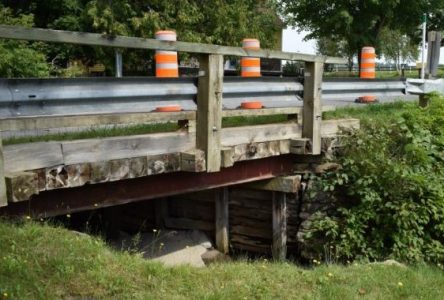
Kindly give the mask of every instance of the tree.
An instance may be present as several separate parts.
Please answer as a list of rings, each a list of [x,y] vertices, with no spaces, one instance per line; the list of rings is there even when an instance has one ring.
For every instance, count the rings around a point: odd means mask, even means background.
[[[444,1],[440,0],[340,0],[335,1],[321,0],[277,0],[281,11],[289,24],[296,25],[302,30],[306,30],[312,32],[305,38],[310,39],[328,38],[332,36],[345,41],[349,50],[359,57],[359,52],[363,46],[372,45],[380,53],[381,35],[384,29],[388,28],[409,36],[418,42],[418,26],[421,22],[421,16],[426,11],[430,16],[429,27],[443,28],[443,19]]]
[[[406,62],[415,61],[419,54],[419,49],[417,44],[413,42],[411,38],[397,30],[392,30],[386,29],[382,31],[380,39],[381,41],[381,52],[384,57],[388,60],[393,61],[396,66],[397,71],[400,71],[401,65]]]
[[[15,14],[21,13],[34,14],[37,27],[101,33],[111,35],[122,35],[152,38],[157,30],[166,29],[176,30],[179,40],[184,41],[240,46],[242,39],[246,37],[259,38],[263,48],[274,48],[277,44],[278,33],[281,29],[272,0],[213,0],[210,5],[209,0],[183,0],[179,1],[171,0],[82,0],[4,0],[7,6],[11,8]],[[45,50],[48,60],[62,67],[66,67],[69,61],[81,59],[86,65],[100,61],[106,65],[108,70],[113,70],[113,49],[97,47],[45,44]],[[146,69],[150,61],[150,51],[134,50],[123,50],[125,68],[132,69]],[[182,59],[185,54],[181,53]]]
[[[33,43],[11,40],[0,40],[0,77],[45,77],[49,75],[49,68],[44,54],[41,50],[41,44],[37,43]],[[0,4],[0,24],[15,25],[30,27],[33,25],[33,16],[28,14],[21,14],[18,16],[14,16],[11,9],[7,8]]]
[[[317,39],[316,44],[317,50],[317,54],[328,56],[345,57],[347,58],[349,71],[352,71],[353,67],[353,60],[356,54],[348,48],[347,42],[338,38],[331,37],[331,38],[322,37]]]

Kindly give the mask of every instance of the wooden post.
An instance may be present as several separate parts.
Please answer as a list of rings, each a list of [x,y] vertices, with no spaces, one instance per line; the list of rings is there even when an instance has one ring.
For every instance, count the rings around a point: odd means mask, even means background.
[[[305,65],[304,97],[303,116],[303,124],[302,137],[310,139],[312,144],[311,148],[313,156],[321,153],[321,124],[322,118],[321,95],[322,91],[321,87],[322,83],[323,66],[323,62],[306,62]]]
[[[225,254],[229,253],[229,239],[228,235],[229,221],[229,195],[228,188],[222,188],[216,191],[215,202],[215,234],[216,246],[219,251]]]
[[[273,192],[272,201],[272,253],[273,259],[278,260],[285,260],[287,251],[287,213],[286,194],[282,192]]]
[[[206,168],[207,172],[216,172],[220,171],[221,165],[221,144],[222,112],[223,67],[223,55],[204,55],[200,60],[200,75],[198,83],[198,90],[197,101],[198,105],[197,116],[196,143],[197,148],[205,151],[206,155]]]
[[[7,206],[7,197],[5,180],[4,167],[3,150],[1,133],[0,131],[0,207]]]

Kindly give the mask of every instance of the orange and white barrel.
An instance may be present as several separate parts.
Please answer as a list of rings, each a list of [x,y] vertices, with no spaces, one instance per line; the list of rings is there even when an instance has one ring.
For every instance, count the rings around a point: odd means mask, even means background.
[[[241,60],[241,76],[244,77],[260,77],[261,75],[260,58],[250,57],[242,57]],[[255,39],[244,39],[242,42],[242,47],[247,50],[259,50],[260,48],[260,44],[259,40]]]
[[[370,79],[374,79],[376,76],[375,71],[376,59],[375,48],[373,47],[363,47],[361,53],[360,75],[360,78]]]
[[[178,66],[178,57],[176,51],[170,51],[156,50],[155,58],[156,66],[156,77],[171,78],[175,78],[179,77]],[[156,40],[167,41],[176,41],[177,39],[176,32],[172,31],[156,31],[155,36]]]

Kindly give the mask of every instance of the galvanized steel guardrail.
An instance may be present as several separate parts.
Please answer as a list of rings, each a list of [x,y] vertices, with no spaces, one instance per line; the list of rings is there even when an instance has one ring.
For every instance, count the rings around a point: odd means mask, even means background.
[[[90,78],[68,79],[0,79],[0,118],[16,118],[33,116],[80,115],[107,113],[146,112],[153,111],[156,107],[171,104],[180,104],[183,110],[196,110],[197,83],[195,78],[163,79],[144,77],[134,78]],[[302,106],[303,85],[295,78],[279,78],[271,77],[253,78],[225,77],[223,89],[223,108],[228,109],[234,109],[240,106],[241,101],[256,100],[263,102],[265,107],[291,107]],[[354,100],[360,96],[370,94],[379,97],[391,96],[389,97],[403,96],[406,92],[406,80],[372,80],[346,79],[326,79],[322,85],[324,101],[342,99]]]

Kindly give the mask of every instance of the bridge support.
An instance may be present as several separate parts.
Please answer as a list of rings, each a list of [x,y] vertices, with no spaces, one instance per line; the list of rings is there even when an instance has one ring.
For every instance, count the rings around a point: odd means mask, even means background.
[[[282,261],[286,259],[287,249],[287,207],[286,194],[282,192],[273,192],[272,197],[272,253],[273,259],[277,260]]]
[[[227,255],[229,251],[229,234],[228,236],[229,228],[229,193],[228,188],[221,188],[216,192],[215,207],[215,236],[216,246],[219,251]]]

